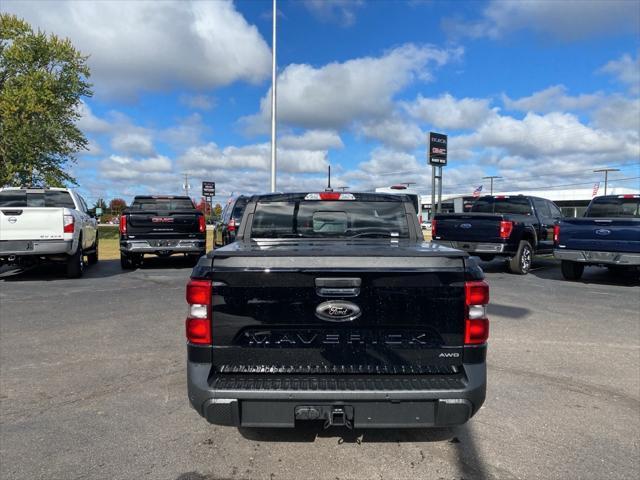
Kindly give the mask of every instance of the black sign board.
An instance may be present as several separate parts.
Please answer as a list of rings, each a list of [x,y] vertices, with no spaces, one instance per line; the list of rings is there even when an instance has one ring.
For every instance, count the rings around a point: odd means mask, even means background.
[[[429,138],[429,163],[432,165],[444,166],[447,165],[447,135],[431,132],[430,131]]]
[[[215,182],[203,181],[202,184],[202,195],[205,197],[211,197],[215,196]]]

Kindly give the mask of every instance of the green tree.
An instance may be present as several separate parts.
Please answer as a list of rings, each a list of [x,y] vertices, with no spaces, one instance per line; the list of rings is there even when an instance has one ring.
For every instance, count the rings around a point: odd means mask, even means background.
[[[88,141],[75,124],[79,116],[78,107],[82,96],[92,96],[91,85],[87,82],[90,72],[86,62],[87,58],[74,48],[70,41],[41,31],[34,32],[29,24],[13,15],[0,14],[0,185],[15,184],[44,184],[58,187],[75,180],[65,168],[70,163],[75,163],[75,153],[87,148]]]
[[[104,199],[102,198],[98,198],[98,200],[94,203],[93,207],[94,211],[96,208],[101,208],[103,212],[107,209],[107,205]]]
[[[218,219],[220,219],[222,215],[222,207],[220,203],[217,203],[214,208],[214,217]]]

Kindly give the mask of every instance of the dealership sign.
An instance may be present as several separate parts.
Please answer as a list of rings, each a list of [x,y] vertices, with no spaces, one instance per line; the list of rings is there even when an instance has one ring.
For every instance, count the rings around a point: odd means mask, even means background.
[[[211,197],[215,196],[215,182],[206,181],[202,181],[202,195],[205,197]]]
[[[447,165],[447,135],[431,132],[430,131],[429,138],[429,161],[430,165],[443,166]]]

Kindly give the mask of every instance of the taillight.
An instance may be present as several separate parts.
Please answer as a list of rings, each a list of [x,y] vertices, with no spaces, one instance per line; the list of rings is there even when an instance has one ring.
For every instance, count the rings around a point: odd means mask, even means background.
[[[205,233],[206,231],[206,220],[204,216],[205,215],[202,215],[198,217],[199,219],[199,232],[201,233]]]
[[[231,218],[227,226],[227,230],[230,232],[235,232],[236,228],[236,223],[235,219]]]
[[[422,215],[420,215],[418,216],[419,222],[420,226],[423,222],[423,218]]]
[[[555,245],[557,245],[559,244],[560,226],[559,224],[555,224],[553,228],[553,240]]]
[[[207,280],[195,280],[191,279],[187,285],[186,292],[186,299],[189,306],[186,322],[186,337],[189,342],[195,344],[212,344],[211,323],[211,306],[212,282]]]
[[[122,214],[119,220],[119,230],[120,234],[124,234],[123,235],[127,233],[127,223],[126,216]]]
[[[436,231],[436,221],[434,218],[431,222],[431,232],[432,238],[435,238],[437,234]]]
[[[500,224],[500,238],[504,239],[508,239],[510,236],[513,230],[513,222],[509,221],[501,221]]]
[[[64,215],[63,226],[63,232],[66,233],[74,233],[75,225],[75,221],[73,216],[71,215]]]
[[[465,345],[471,345],[482,344],[487,341],[489,333],[489,322],[486,312],[486,307],[489,302],[489,287],[487,283],[483,281],[470,281],[465,283],[465,301],[466,305],[465,326],[465,336],[464,341]]]

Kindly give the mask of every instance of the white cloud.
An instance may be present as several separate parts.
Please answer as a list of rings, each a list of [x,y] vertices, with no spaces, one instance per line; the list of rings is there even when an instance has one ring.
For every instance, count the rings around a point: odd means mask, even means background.
[[[337,132],[330,130],[309,130],[298,136],[292,135],[285,135],[278,140],[278,145],[283,148],[288,149],[326,150],[329,149],[340,149],[345,146]]]
[[[113,1],[90,2],[64,1],[15,1],[3,0],[3,11],[18,14],[36,27],[70,38],[75,46],[90,57],[88,61],[97,93],[120,97],[132,96],[141,90],[164,90],[180,84],[193,89],[213,88],[240,80],[256,83],[268,77],[270,70],[270,49],[254,25],[249,25],[231,1],[197,2],[163,1],[159,2],[133,1],[129,2]]]
[[[355,120],[385,117],[393,111],[393,96],[417,77],[427,82],[431,77],[430,67],[440,66],[461,56],[463,49],[444,50],[429,46],[406,44],[390,51],[380,57],[367,57],[350,60],[343,63],[334,62],[318,68],[305,64],[290,64],[278,75],[278,119],[280,123],[304,128],[335,129],[347,126]],[[250,133],[266,133],[269,123],[271,90],[261,99],[260,113],[243,119],[243,123]]]
[[[364,5],[364,0],[305,0],[304,4],[309,11],[322,21],[338,23],[344,26],[350,26],[355,22],[356,16],[355,14],[356,10]]]
[[[595,126],[601,130],[628,132],[637,139],[640,134],[640,98],[629,99],[621,96],[612,96],[598,109],[593,113],[592,118]]]
[[[472,134],[450,138],[450,144],[456,144],[462,148],[495,148],[502,149],[506,155],[514,155],[530,158],[549,156],[560,158],[574,154],[607,155],[612,159],[633,158],[638,155],[638,144],[626,141],[610,132],[589,127],[583,124],[573,114],[553,112],[545,115],[529,113],[521,120],[507,116],[497,116],[488,120]]]
[[[122,153],[134,155],[153,155],[155,152],[151,135],[147,133],[131,132],[124,131],[115,134],[111,140],[111,145],[114,150]]]
[[[640,94],[640,54],[637,54],[634,60],[629,54],[625,54],[617,60],[613,60],[609,62],[601,68],[601,72],[610,74],[616,77],[619,82],[628,86],[629,90],[633,94]]]
[[[179,119],[176,125],[164,129],[157,132],[155,136],[162,142],[177,148],[191,146],[200,143],[202,135],[210,129],[202,121],[202,116],[198,113],[194,113],[186,117]]]
[[[600,35],[607,35],[640,31],[640,10],[635,0],[594,0],[534,1],[512,0],[492,0],[484,9],[480,20],[467,22],[454,19],[444,21],[443,30],[457,36],[500,38],[516,30],[529,29],[542,35],[570,41]]]
[[[170,159],[162,155],[136,160],[128,156],[112,155],[100,162],[100,169],[104,178],[111,180],[124,180],[150,184],[158,180],[166,180],[167,174],[171,173],[173,169],[172,163]]]
[[[77,123],[78,128],[86,133],[103,133],[108,131],[111,127],[110,123],[93,114],[92,109],[82,100],[77,106],[76,110],[79,116]]]
[[[496,109],[490,108],[490,101],[486,99],[467,98],[457,99],[449,94],[445,94],[437,98],[426,98],[421,95],[412,103],[407,102],[403,103],[404,107],[410,115],[436,128],[457,130],[462,129],[469,129],[476,128],[488,119],[496,115]]]
[[[391,117],[364,123],[358,126],[358,132],[368,138],[380,141],[384,145],[397,150],[413,150],[422,144],[426,144],[426,140],[425,133],[415,124],[404,120],[396,116]]]
[[[188,94],[184,94],[180,96],[180,103],[186,106],[191,109],[198,110],[208,111],[214,108],[216,102],[214,97],[202,94],[196,94],[192,95]]]
[[[270,143],[264,143],[245,146],[229,146],[222,149],[212,142],[205,145],[189,148],[179,159],[179,163],[182,167],[191,171],[206,170],[251,170],[258,170],[267,171],[270,167]],[[322,150],[294,149],[286,149],[278,148],[277,167],[279,172],[296,173],[316,173],[327,169],[327,152]]]
[[[599,93],[591,94],[582,94],[575,96],[567,95],[567,88],[563,85],[555,85],[536,92],[531,95],[517,99],[512,99],[505,95],[502,96],[503,102],[507,109],[516,111],[546,113],[553,111],[577,111],[586,110],[595,107],[603,101],[603,95]]]

